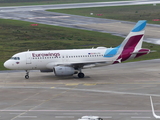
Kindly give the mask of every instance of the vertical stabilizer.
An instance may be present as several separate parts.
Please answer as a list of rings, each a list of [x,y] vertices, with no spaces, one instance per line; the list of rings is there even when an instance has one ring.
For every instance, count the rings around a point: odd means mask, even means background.
[[[141,20],[137,22],[137,23],[127,36],[124,40],[119,47],[119,49],[117,53],[119,54],[119,56],[115,62],[115,63],[119,63],[120,61],[124,61],[129,59],[138,57],[145,54],[147,54],[151,51],[148,49],[144,49],[140,48],[142,47],[142,44],[144,36],[146,24],[147,21],[145,20]]]
[[[137,49],[142,47],[142,43],[144,35],[146,24],[146,20],[141,20],[139,21],[138,21],[136,25],[134,27],[130,32],[123,42],[122,41],[121,48],[122,49],[133,48],[137,48]]]

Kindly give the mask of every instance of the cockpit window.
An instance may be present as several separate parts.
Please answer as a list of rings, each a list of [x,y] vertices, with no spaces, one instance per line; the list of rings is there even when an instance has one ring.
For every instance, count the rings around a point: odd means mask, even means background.
[[[12,60],[20,60],[20,58],[18,57],[11,57]]]

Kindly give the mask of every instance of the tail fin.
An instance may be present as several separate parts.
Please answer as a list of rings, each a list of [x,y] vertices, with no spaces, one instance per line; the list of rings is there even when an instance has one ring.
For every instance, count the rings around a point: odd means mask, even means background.
[[[141,46],[142,48],[142,44],[144,36],[144,35],[146,24],[146,20],[141,20],[137,22],[137,23],[128,35],[124,40],[119,47],[119,49],[117,53],[120,55],[115,62],[115,63],[119,63],[121,61],[125,61],[125,60],[141,56],[142,55],[147,54],[151,51],[148,49],[142,49]]]
[[[121,45],[121,49],[133,48],[137,47],[135,48],[141,48],[144,35],[145,29],[144,31],[146,24],[146,20],[141,20],[137,22],[137,23],[132,30],[125,39],[122,43]]]

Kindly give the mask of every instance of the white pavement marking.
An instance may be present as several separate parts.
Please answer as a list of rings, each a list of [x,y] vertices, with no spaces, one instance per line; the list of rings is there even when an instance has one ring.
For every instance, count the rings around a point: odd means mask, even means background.
[[[72,114],[77,115],[81,115],[83,113],[63,113],[63,115],[74,115]]]
[[[138,115],[138,113],[119,113],[119,115]]]
[[[69,16],[54,16],[52,17],[37,17],[27,18],[30,19],[39,19],[52,18],[62,18],[71,17]]]
[[[21,113],[9,113],[12,114],[23,114]]]
[[[111,116],[101,116],[101,118],[108,118],[108,119],[113,117]]]
[[[36,89],[41,88],[46,89],[50,89],[55,90],[53,89],[64,90],[69,90],[76,91],[91,92],[104,93],[117,94],[130,95],[145,96],[151,96],[160,97],[160,94],[154,94],[140,93],[125,92],[113,91],[107,91],[101,90],[87,89],[83,89],[69,88],[55,87],[26,87],[22,86],[24,87],[20,86],[9,87],[7,86],[8,87],[0,86],[0,88],[6,88],[4,89],[8,88],[6,89],[13,88],[11,89],[16,88],[24,88],[22,89],[26,88],[30,89],[31,88],[38,88]]]
[[[138,93],[124,92],[111,91],[97,90],[86,89],[82,89],[68,88],[57,88],[59,87],[55,88],[57,87],[53,88],[54,89],[70,90],[81,91],[86,91],[84,92],[88,91],[86,92],[92,92],[105,93],[118,94],[131,95],[145,96],[155,96],[160,97],[160,94],[152,94],[142,93]]]
[[[17,116],[20,118],[37,118],[37,116]]]
[[[139,119],[137,118],[144,119],[150,119],[152,117],[130,117],[133,119]]]
[[[74,118],[74,116],[55,116],[55,118]]]

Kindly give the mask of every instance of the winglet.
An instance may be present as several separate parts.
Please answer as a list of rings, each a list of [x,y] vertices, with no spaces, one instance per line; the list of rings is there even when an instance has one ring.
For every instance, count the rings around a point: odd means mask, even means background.
[[[160,119],[160,116],[156,115],[154,109],[153,102],[152,101],[152,97],[150,95],[150,99],[152,111],[153,116],[157,119]]]

